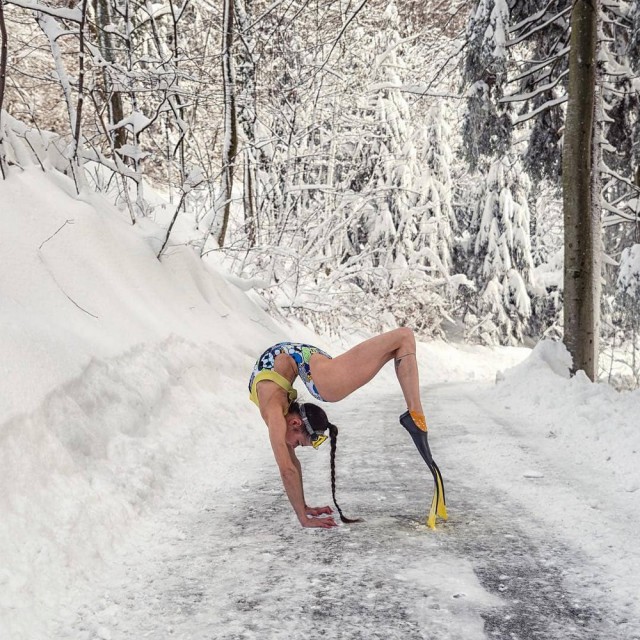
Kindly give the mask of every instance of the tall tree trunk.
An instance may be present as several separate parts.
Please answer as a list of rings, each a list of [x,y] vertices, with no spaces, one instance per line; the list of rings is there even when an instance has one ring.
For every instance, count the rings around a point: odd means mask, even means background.
[[[256,134],[255,130],[257,107],[256,82],[256,63],[254,58],[255,42],[255,27],[253,23],[253,0],[235,0],[235,16],[239,34],[242,44],[237,55],[237,91],[236,95],[237,125],[243,145],[242,153],[244,169],[243,190],[243,199],[245,230],[249,247],[254,247],[257,241],[258,223],[256,201],[257,191],[256,169],[260,150],[256,148]]]
[[[120,127],[114,129],[110,128],[124,119],[124,109],[121,90],[121,86],[115,86],[111,79],[108,67],[105,65],[102,70],[102,75],[104,86],[104,95],[108,103],[108,119],[110,127],[108,131],[111,138],[113,148],[118,149],[126,145],[126,128]],[[115,47],[113,34],[109,30],[105,30],[104,27],[113,23],[113,11],[109,0],[93,0],[96,25],[96,38],[102,56],[108,63],[116,63]]]
[[[189,0],[184,0],[183,4],[177,8],[172,0],[170,4],[173,26],[173,40],[172,45],[173,61],[175,76],[175,83],[173,87],[173,94],[170,98],[171,103],[175,105],[173,108],[177,110],[176,117],[179,117],[180,123],[186,123],[186,118],[185,105],[181,96],[179,87],[180,77],[178,70],[181,56],[180,51],[181,49],[179,37],[179,22],[184,13]],[[183,126],[179,126],[180,136],[177,144],[180,172],[180,183],[182,187],[187,177],[185,151],[185,137],[187,132]]]
[[[571,36],[569,66],[569,91],[563,149],[563,188],[565,240],[564,289],[564,341],[573,358],[574,371],[583,369],[590,379],[595,380],[598,368],[600,295],[601,213],[598,173],[598,143],[595,131],[597,126],[596,111],[596,57],[599,11],[599,0],[575,0],[571,21]]]
[[[85,53],[85,27],[87,15],[87,0],[82,0],[81,11],[81,19],[79,27],[79,43],[78,66],[78,97],[76,111],[76,117],[74,135],[74,148],[72,161],[75,163],[78,174],[84,170],[83,166],[82,151],[81,145],[82,123],[82,117],[84,101],[85,67],[84,61]]]
[[[223,247],[229,220],[233,181],[233,167],[237,150],[237,135],[235,105],[235,92],[234,88],[232,54],[234,13],[234,0],[224,0],[222,51],[223,88],[224,92],[224,136],[222,162],[222,191],[214,220],[218,219],[221,211],[222,215],[217,239],[219,247]]]
[[[6,169],[6,160],[4,144],[4,129],[2,120],[2,107],[4,99],[7,66],[8,48],[8,42],[6,26],[4,16],[3,0],[0,0],[0,169],[3,179],[6,179],[7,170]]]
[[[222,178],[221,193],[216,207],[214,219],[218,225],[218,246],[224,246],[224,241],[229,223],[229,216],[231,212],[231,194],[233,187],[233,165],[238,147],[238,132],[236,126],[236,113],[235,92],[233,84],[233,65],[231,48],[233,44],[233,0],[224,0],[224,12],[222,20],[222,84],[224,92],[224,141],[222,147]],[[222,212],[222,220],[219,219]]]

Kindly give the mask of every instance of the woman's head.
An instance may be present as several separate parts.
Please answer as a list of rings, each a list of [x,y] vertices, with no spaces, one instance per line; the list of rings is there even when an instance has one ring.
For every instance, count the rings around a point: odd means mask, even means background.
[[[330,425],[326,413],[318,406],[311,403],[299,403],[292,403],[286,416],[287,428],[286,440],[288,445],[294,448],[298,446],[313,446],[317,449],[327,438],[326,432]]]
[[[345,518],[336,500],[335,493],[335,459],[338,430],[336,426],[330,423],[326,413],[322,408],[312,403],[300,403],[293,402],[286,417],[287,423],[287,434],[286,439],[289,446],[295,447],[299,445],[306,446],[314,444],[315,449],[326,439],[326,435],[318,444],[318,435],[328,433],[330,438],[331,452],[330,464],[331,468],[331,478],[333,501],[340,515],[341,521],[345,523],[359,522],[362,520]]]

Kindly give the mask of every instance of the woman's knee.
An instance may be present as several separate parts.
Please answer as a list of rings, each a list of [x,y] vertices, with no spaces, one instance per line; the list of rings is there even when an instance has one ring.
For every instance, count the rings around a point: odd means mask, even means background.
[[[406,347],[414,348],[416,343],[414,332],[410,327],[402,327],[395,330],[398,332],[399,342],[401,346]]]
[[[416,342],[416,337],[411,327],[401,327],[397,330],[399,331],[403,341],[408,343],[415,344]]]

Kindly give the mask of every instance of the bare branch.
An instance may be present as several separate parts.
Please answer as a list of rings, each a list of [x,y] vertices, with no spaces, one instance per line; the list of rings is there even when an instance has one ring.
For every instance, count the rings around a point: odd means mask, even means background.
[[[38,248],[39,252],[45,244],[54,237],[68,224],[74,224],[74,220],[72,219],[67,219],[57,230],[42,242]]]
[[[160,260],[168,242],[171,232],[176,221],[180,211],[186,198],[187,191],[183,191],[181,195],[180,201],[176,207],[174,214],[166,232],[165,238],[161,247],[157,255],[157,259]]]
[[[316,73],[316,74],[321,72],[328,62],[335,48],[341,39],[348,27],[351,23],[364,7],[368,0],[363,0],[359,6],[352,15],[346,22],[336,38],[326,58]]]

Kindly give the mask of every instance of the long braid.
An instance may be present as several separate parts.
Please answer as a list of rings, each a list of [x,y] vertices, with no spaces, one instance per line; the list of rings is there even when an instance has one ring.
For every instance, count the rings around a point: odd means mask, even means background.
[[[330,453],[331,480],[332,494],[334,503],[339,513],[341,521],[347,524],[361,522],[363,521],[360,519],[350,519],[344,516],[342,511],[336,500],[335,464],[335,457],[338,431],[337,427],[329,423],[328,425],[330,437],[330,444],[331,448]]]

